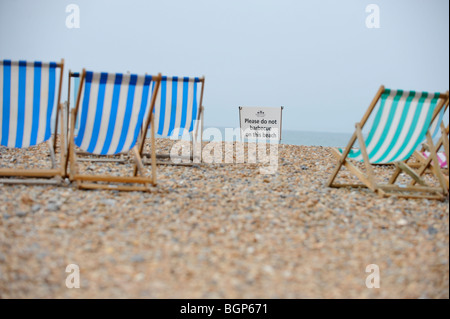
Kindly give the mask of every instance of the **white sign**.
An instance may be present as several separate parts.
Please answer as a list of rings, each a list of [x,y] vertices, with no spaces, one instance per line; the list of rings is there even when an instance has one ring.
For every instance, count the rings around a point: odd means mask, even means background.
[[[240,117],[241,139],[247,139],[254,140],[258,139],[273,140],[281,141],[282,113],[283,107],[240,107]]]

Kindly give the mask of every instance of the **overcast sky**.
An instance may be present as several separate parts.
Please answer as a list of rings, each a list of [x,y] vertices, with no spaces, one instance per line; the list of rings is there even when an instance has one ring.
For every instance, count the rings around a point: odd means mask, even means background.
[[[67,69],[78,70],[85,68],[96,71],[144,73],[186,76],[206,76],[204,101],[206,126],[239,126],[238,106],[284,106],[283,129],[334,132],[352,132],[381,84],[389,88],[446,92],[449,87],[449,0],[308,0],[148,0],[144,1],[92,0],[0,0],[0,59],[54,61],[64,57]],[[380,29],[366,28],[366,6],[373,3],[380,7]],[[70,4],[78,4],[80,11],[80,28],[66,28],[66,6]],[[67,93],[63,91],[63,101]]]

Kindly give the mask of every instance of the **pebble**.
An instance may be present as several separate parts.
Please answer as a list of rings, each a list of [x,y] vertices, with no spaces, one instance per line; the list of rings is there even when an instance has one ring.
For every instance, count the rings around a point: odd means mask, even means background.
[[[25,217],[27,214],[27,212],[21,211],[17,211],[16,214],[17,217]]]

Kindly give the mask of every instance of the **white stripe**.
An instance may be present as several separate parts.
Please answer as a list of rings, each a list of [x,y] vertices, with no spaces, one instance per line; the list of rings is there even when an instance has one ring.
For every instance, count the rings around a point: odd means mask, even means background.
[[[124,117],[125,112],[129,86],[130,79],[130,75],[126,74],[128,75],[123,75],[121,86],[117,116],[114,131],[110,146],[108,150],[107,154],[114,154],[119,142],[122,129],[123,125]]]
[[[422,95],[422,93],[418,93],[411,103],[411,104],[407,117],[406,117],[404,126],[400,135],[397,141],[392,150],[388,155],[383,162],[387,163],[391,163],[393,161],[395,154],[397,154],[398,150],[405,144],[405,140],[409,131],[410,131],[411,127],[420,99]]]
[[[154,108],[155,113],[154,114],[154,120],[155,132],[156,134],[159,130],[160,108],[161,110],[161,82],[160,85],[156,98]],[[154,91],[155,89],[156,91],[156,82],[153,82],[153,86],[155,87]],[[151,122],[150,125],[151,127]]]
[[[163,136],[169,136],[170,132],[169,131],[170,122],[171,114],[172,91],[172,81],[167,80],[166,95],[166,104],[164,121]]]
[[[83,106],[83,102],[85,90],[86,81],[81,89],[80,95],[80,99],[79,106],[77,114],[77,118],[74,125],[75,127],[74,132],[74,136],[75,138],[78,134],[80,125],[80,120],[81,122],[83,111],[84,113]],[[74,107],[76,107],[76,105],[75,103]],[[80,83],[81,85],[81,80]],[[75,102],[76,104],[76,100]]]
[[[3,92],[4,80],[3,82],[4,75],[3,71],[4,73],[3,61],[1,61],[0,64],[0,126],[0,143],[2,138],[3,114]]]
[[[88,111],[86,121],[86,125],[84,134],[82,142],[80,148],[87,151],[92,137],[94,124],[95,120],[95,116],[97,108],[99,85],[100,73],[93,73],[92,82],[91,81],[90,91]],[[87,112],[84,109],[83,112]]]
[[[400,122],[403,111],[405,107],[406,102],[409,95],[409,92],[404,92],[402,96],[398,102],[396,111],[394,115],[394,117],[389,128],[388,127],[389,130],[387,135],[377,153],[371,157],[370,161],[373,162],[377,162],[382,156],[390,145],[392,141]]]
[[[141,106],[145,77],[138,77],[135,89],[133,104],[132,114],[131,114],[129,126],[126,139],[123,147],[122,152],[126,152],[130,150],[134,145],[130,145],[133,141],[134,134],[136,127]],[[148,104],[147,102],[145,108]]]
[[[407,146],[404,150],[397,158],[393,159],[393,161],[399,161],[404,160],[406,155],[410,152],[416,143],[423,128],[427,117],[427,114],[430,109],[431,105],[431,101],[434,97],[434,95],[431,95],[425,100],[421,114],[413,135],[410,140]]]
[[[103,109],[98,138],[97,144],[93,152],[95,154],[100,154],[102,149],[103,148],[107,133],[111,111],[113,95],[115,76],[115,74],[109,74],[105,86],[105,91]]]
[[[19,75],[19,68],[18,64],[11,64],[11,82],[10,115],[9,128],[8,147],[15,147],[16,137],[17,131],[18,109],[18,97]]]
[[[49,84],[49,66],[42,64],[41,71],[41,83],[39,115],[39,123],[37,137],[36,144],[39,144],[43,142],[45,138],[46,122],[47,112],[48,106]]]
[[[31,66],[27,65],[26,74],[26,84],[25,107],[25,116],[24,127],[23,140],[22,147],[24,148],[30,146],[31,132],[32,127],[33,109],[33,104],[34,82],[34,65]]]

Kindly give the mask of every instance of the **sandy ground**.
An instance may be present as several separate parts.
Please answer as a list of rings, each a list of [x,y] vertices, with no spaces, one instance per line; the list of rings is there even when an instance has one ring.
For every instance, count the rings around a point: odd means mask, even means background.
[[[204,164],[191,167],[158,166],[158,185],[149,192],[86,191],[76,189],[74,185],[52,186],[0,185],[0,298],[449,298],[449,201],[410,200],[379,197],[366,189],[331,189],[324,186],[336,162],[327,148],[280,145],[278,167],[275,174],[261,174],[262,164]],[[0,150],[1,166],[20,166],[24,157],[37,165],[48,158],[44,148],[32,151],[25,157],[17,152],[8,152],[4,148]],[[95,172],[130,171],[130,165],[85,163],[85,170]],[[80,289],[66,288],[66,266],[76,263],[80,270]],[[380,272],[380,288],[370,289],[366,287],[366,266],[376,264]],[[393,167],[376,167],[379,180],[386,180]],[[168,149],[171,141],[158,140],[158,150]],[[351,174],[345,173],[340,178],[349,179]]]

